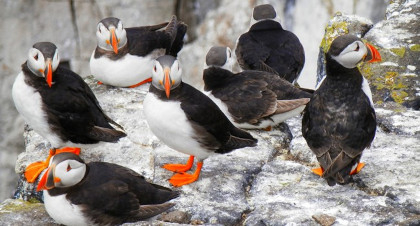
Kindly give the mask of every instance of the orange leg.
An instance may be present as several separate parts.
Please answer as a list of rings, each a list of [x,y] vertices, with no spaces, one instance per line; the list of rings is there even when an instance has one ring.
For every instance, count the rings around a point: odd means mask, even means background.
[[[102,85],[103,83],[100,81],[97,82],[98,85]]]
[[[353,175],[359,173],[361,170],[365,165],[365,163],[363,163],[359,162],[357,166],[350,174],[351,175]]]
[[[146,83],[151,82],[152,82],[152,78],[149,78],[141,82],[134,85],[129,86],[128,88],[134,88]]]
[[[322,176],[324,169],[323,171],[322,167],[318,168],[312,169],[312,172],[317,175]]]
[[[190,156],[188,162],[185,164],[166,164],[162,167],[170,171],[177,172],[177,173],[181,172],[185,172],[191,169],[194,161],[194,156]]]
[[[192,174],[184,173],[178,173],[173,176],[169,179],[169,181],[173,186],[178,187],[188,184],[189,184],[197,180],[199,177],[203,163],[204,162],[198,162],[196,171]]]
[[[72,147],[64,147],[66,148],[58,149],[51,149],[47,158],[45,161],[39,161],[32,163],[26,167],[24,174],[24,175],[26,179],[29,183],[34,183],[39,175],[40,175],[42,171],[48,167],[51,157],[55,155],[56,154],[64,152],[71,152],[78,155],[80,154],[80,148]]]

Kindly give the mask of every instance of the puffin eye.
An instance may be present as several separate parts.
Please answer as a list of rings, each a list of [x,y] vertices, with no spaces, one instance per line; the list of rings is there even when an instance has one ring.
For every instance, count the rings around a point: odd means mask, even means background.
[[[229,59],[231,56],[231,51],[229,51]]]
[[[355,50],[355,51],[359,51],[359,44],[356,44],[357,46]]]
[[[154,66],[153,70],[156,72],[157,68],[156,70],[156,66]]]
[[[68,165],[67,168],[67,172],[71,170],[72,169],[70,165]]]
[[[38,60],[38,53],[36,53],[36,55],[34,57],[35,60]]]

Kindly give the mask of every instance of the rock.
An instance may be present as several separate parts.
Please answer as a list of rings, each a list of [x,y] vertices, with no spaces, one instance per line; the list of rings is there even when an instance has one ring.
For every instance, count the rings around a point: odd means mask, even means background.
[[[39,225],[52,226],[59,225],[51,218],[49,216],[45,209],[43,204],[38,202],[34,202],[34,203],[21,200],[17,199],[8,199],[0,204],[0,225],[14,225],[18,226],[22,225]]]
[[[337,218],[324,214],[315,214],[317,215],[313,215],[312,218],[318,223],[323,226],[330,226],[334,224],[336,219]]]
[[[399,104],[415,100],[420,94],[419,85],[420,87],[420,65],[419,61],[420,57],[420,37],[417,31],[420,29],[420,22],[418,18],[420,10],[420,2],[413,0],[404,1],[401,0],[397,1],[392,1],[387,8],[385,20],[378,23],[366,34],[365,38],[377,46],[382,58],[382,63],[376,64],[365,65],[361,68],[367,78],[368,78],[373,89],[373,98],[376,104],[387,107],[389,101],[393,101]]]
[[[325,58],[325,54],[327,53],[332,42],[336,38],[344,34],[353,34],[359,37],[363,37],[369,30],[373,25],[371,21],[365,18],[353,15],[345,15],[339,12],[334,15],[334,16],[328,23],[325,29],[325,33],[321,43],[318,57],[317,80],[317,85],[326,75]]]
[[[168,213],[162,213],[160,219],[161,221],[174,223],[185,224],[190,223],[191,217],[192,216],[188,213],[181,211],[176,210]]]

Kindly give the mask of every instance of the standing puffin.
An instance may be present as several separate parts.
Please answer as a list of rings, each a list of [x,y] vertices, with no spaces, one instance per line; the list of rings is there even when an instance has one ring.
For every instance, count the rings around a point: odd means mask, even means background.
[[[241,35],[238,39],[235,52],[237,57],[238,62],[242,69],[247,70],[257,70],[266,71],[277,74],[281,77],[290,82],[296,81],[304,65],[305,59],[304,50],[302,45],[296,35],[289,31],[283,29],[280,23],[275,9],[269,4],[265,4],[254,7],[249,31]]]
[[[210,49],[206,56],[206,68],[203,73],[204,87],[205,93],[214,101],[230,120],[234,125],[240,128],[252,129],[265,128],[268,130],[273,126],[283,121],[300,113],[313,95],[297,88],[287,81],[272,73],[262,71],[250,70],[246,70],[239,73],[232,73],[232,54],[229,47],[214,46]]]
[[[357,36],[347,34],[337,37],[331,44],[330,48],[326,54],[326,77],[305,108],[302,123],[302,133],[308,145],[317,157],[321,167],[312,171],[326,179],[329,185],[346,184],[352,181],[352,175],[358,173],[364,165],[360,160],[363,150],[370,145],[374,138],[376,129],[376,117],[369,85],[356,66],[361,61],[377,62],[381,60],[380,54],[373,46],[363,43]]]
[[[70,151],[78,153],[81,148],[72,148],[56,149],[62,147],[80,147],[84,145],[96,144],[102,141],[107,142],[116,142],[121,138],[126,136],[125,132],[112,128],[111,123],[122,130],[122,127],[111,119],[104,113],[92,91],[79,75],[68,69],[59,65],[59,56],[57,47],[53,43],[47,42],[40,42],[33,45],[28,54],[28,59],[22,66],[22,70],[17,77],[13,85],[12,94],[15,105],[18,111],[29,125],[39,134],[49,141],[53,147],[46,161],[33,163],[26,168],[25,175],[27,181],[33,183],[37,177],[48,165],[49,160],[52,155],[61,151]]]
[[[49,215],[56,221],[61,224],[68,225],[119,225],[128,222],[134,222],[152,217],[165,211],[174,206],[175,204],[166,202],[179,196],[179,193],[164,187],[147,182],[144,177],[130,169],[114,164],[103,162],[91,162],[87,164],[77,155],[70,153],[61,153],[52,157],[50,164],[37,186],[37,190],[43,190],[43,196],[45,207]]]
[[[178,164],[165,164],[164,168],[171,171],[178,172],[168,181],[175,186],[180,186],[194,182],[198,179],[203,164],[203,160],[215,153],[226,153],[239,148],[255,146],[257,142],[250,134],[235,127],[217,106],[206,95],[187,84],[182,82],[181,78],[182,70],[177,59],[173,56],[165,55],[156,59],[153,69],[152,85],[144,101],[144,111],[146,119],[151,130],[160,140],[171,148],[184,153],[190,155],[189,161],[186,165]],[[197,169],[193,175],[184,173],[192,168],[194,160],[194,156],[198,158]]]
[[[188,27],[184,23],[177,21],[177,17],[173,16],[171,22],[150,26],[124,28],[121,20],[113,17],[109,17],[102,20],[98,23],[96,34],[97,38],[97,47],[93,52],[90,61],[90,68],[92,75],[102,83],[119,87],[128,87],[132,88],[151,81],[150,68],[153,67],[153,60],[159,56],[167,54],[177,56],[183,45],[183,39]]]

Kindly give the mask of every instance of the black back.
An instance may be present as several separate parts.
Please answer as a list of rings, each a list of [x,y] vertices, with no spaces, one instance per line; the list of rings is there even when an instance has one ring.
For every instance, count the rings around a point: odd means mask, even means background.
[[[204,87],[205,91],[211,91],[214,96],[224,102],[227,106],[229,111],[237,123],[243,123],[248,122],[254,124],[259,124],[260,120],[267,118],[274,114],[277,100],[286,100],[302,98],[310,98],[312,95],[295,87],[290,83],[276,75],[271,73],[260,71],[245,71],[235,74],[222,68],[216,67],[208,67],[203,73]]]
[[[278,22],[270,20],[265,20],[256,23],[245,33],[240,36],[235,52],[240,66],[245,70],[259,70],[278,73],[277,74],[281,77],[292,83],[299,76],[305,62],[304,49],[296,35],[291,32],[284,30]]]
[[[177,101],[181,102],[181,107],[195,130],[196,130],[196,139],[207,149],[219,153],[226,153],[236,149],[251,146],[255,146],[257,142],[249,133],[235,127],[223,113],[214,102],[202,93],[189,85],[185,83],[181,83],[178,87],[171,91],[170,99],[168,99],[163,91],[158,89],[153,86],[150,86],[150,92],[154,93],[161,101]]]
[[[332,59],[330,55],[327,55],[327,77],[319,88],[305,108],[302,123],[302,133],[312,151],[315,153],[321,166],[325,171],[323,176],[331,186],[337,183],[345,184],[351,181],[350,173],[352,166],[359,162],[363,150],[371,144],[375,135],[376,127],[376,117],[374,109],[371,106],[368,98],[361,88],[363,80],[362,76],[357,68],[349,69],[345,68]]]
[[[177,21],[175,15],[170,22],[168,22],[156,25],[148,26],[125,28],[127,37],[127,45],[118,51],[118,55],[111,51],[106,51],[98,47],[95,49],[95,58],[99,58],[103,55],[107,55],[110,59],[118,59],[129,53],[132,55],[141,56],[145,56],[157,49],[165,49],[165,53],[176,57],[178,52],[182,49],[184,36],[187,30],[187,26],[183,22]]]
[[[106,115],[104,113],[92,91],[79,75],[64,67],[58,66],[55,72],[53,72],[52,87],[49,87],[44,78],[33,75],[25,62],[22,66],[22,70],[25,75],[25,82],[37,90],[41,96],[43,103],[43,109],[46,113],[50,128],[64,141],[70,141],[74,143],[87,144],[92,144],[101,141],[112,142],[116,142],[122,137],[126,136],[126,134],[113,128],[111,124],[121,127]]]
[[[53,188],[47,192],[52,196],[66,194],[66,198],[73,204],[82,206],[84,216],[93,222],[100,225],[112,225],[121,224],[127,222],[133,222],[149,218],[162,212],[174,205],[166,202],[179,196],[179,193],[164,187],[147,182],[144,177],[129,169],[118,165],[104,162],[92,162],[87,165],[86,176],[81,182],[74,186],[67,188]]]

